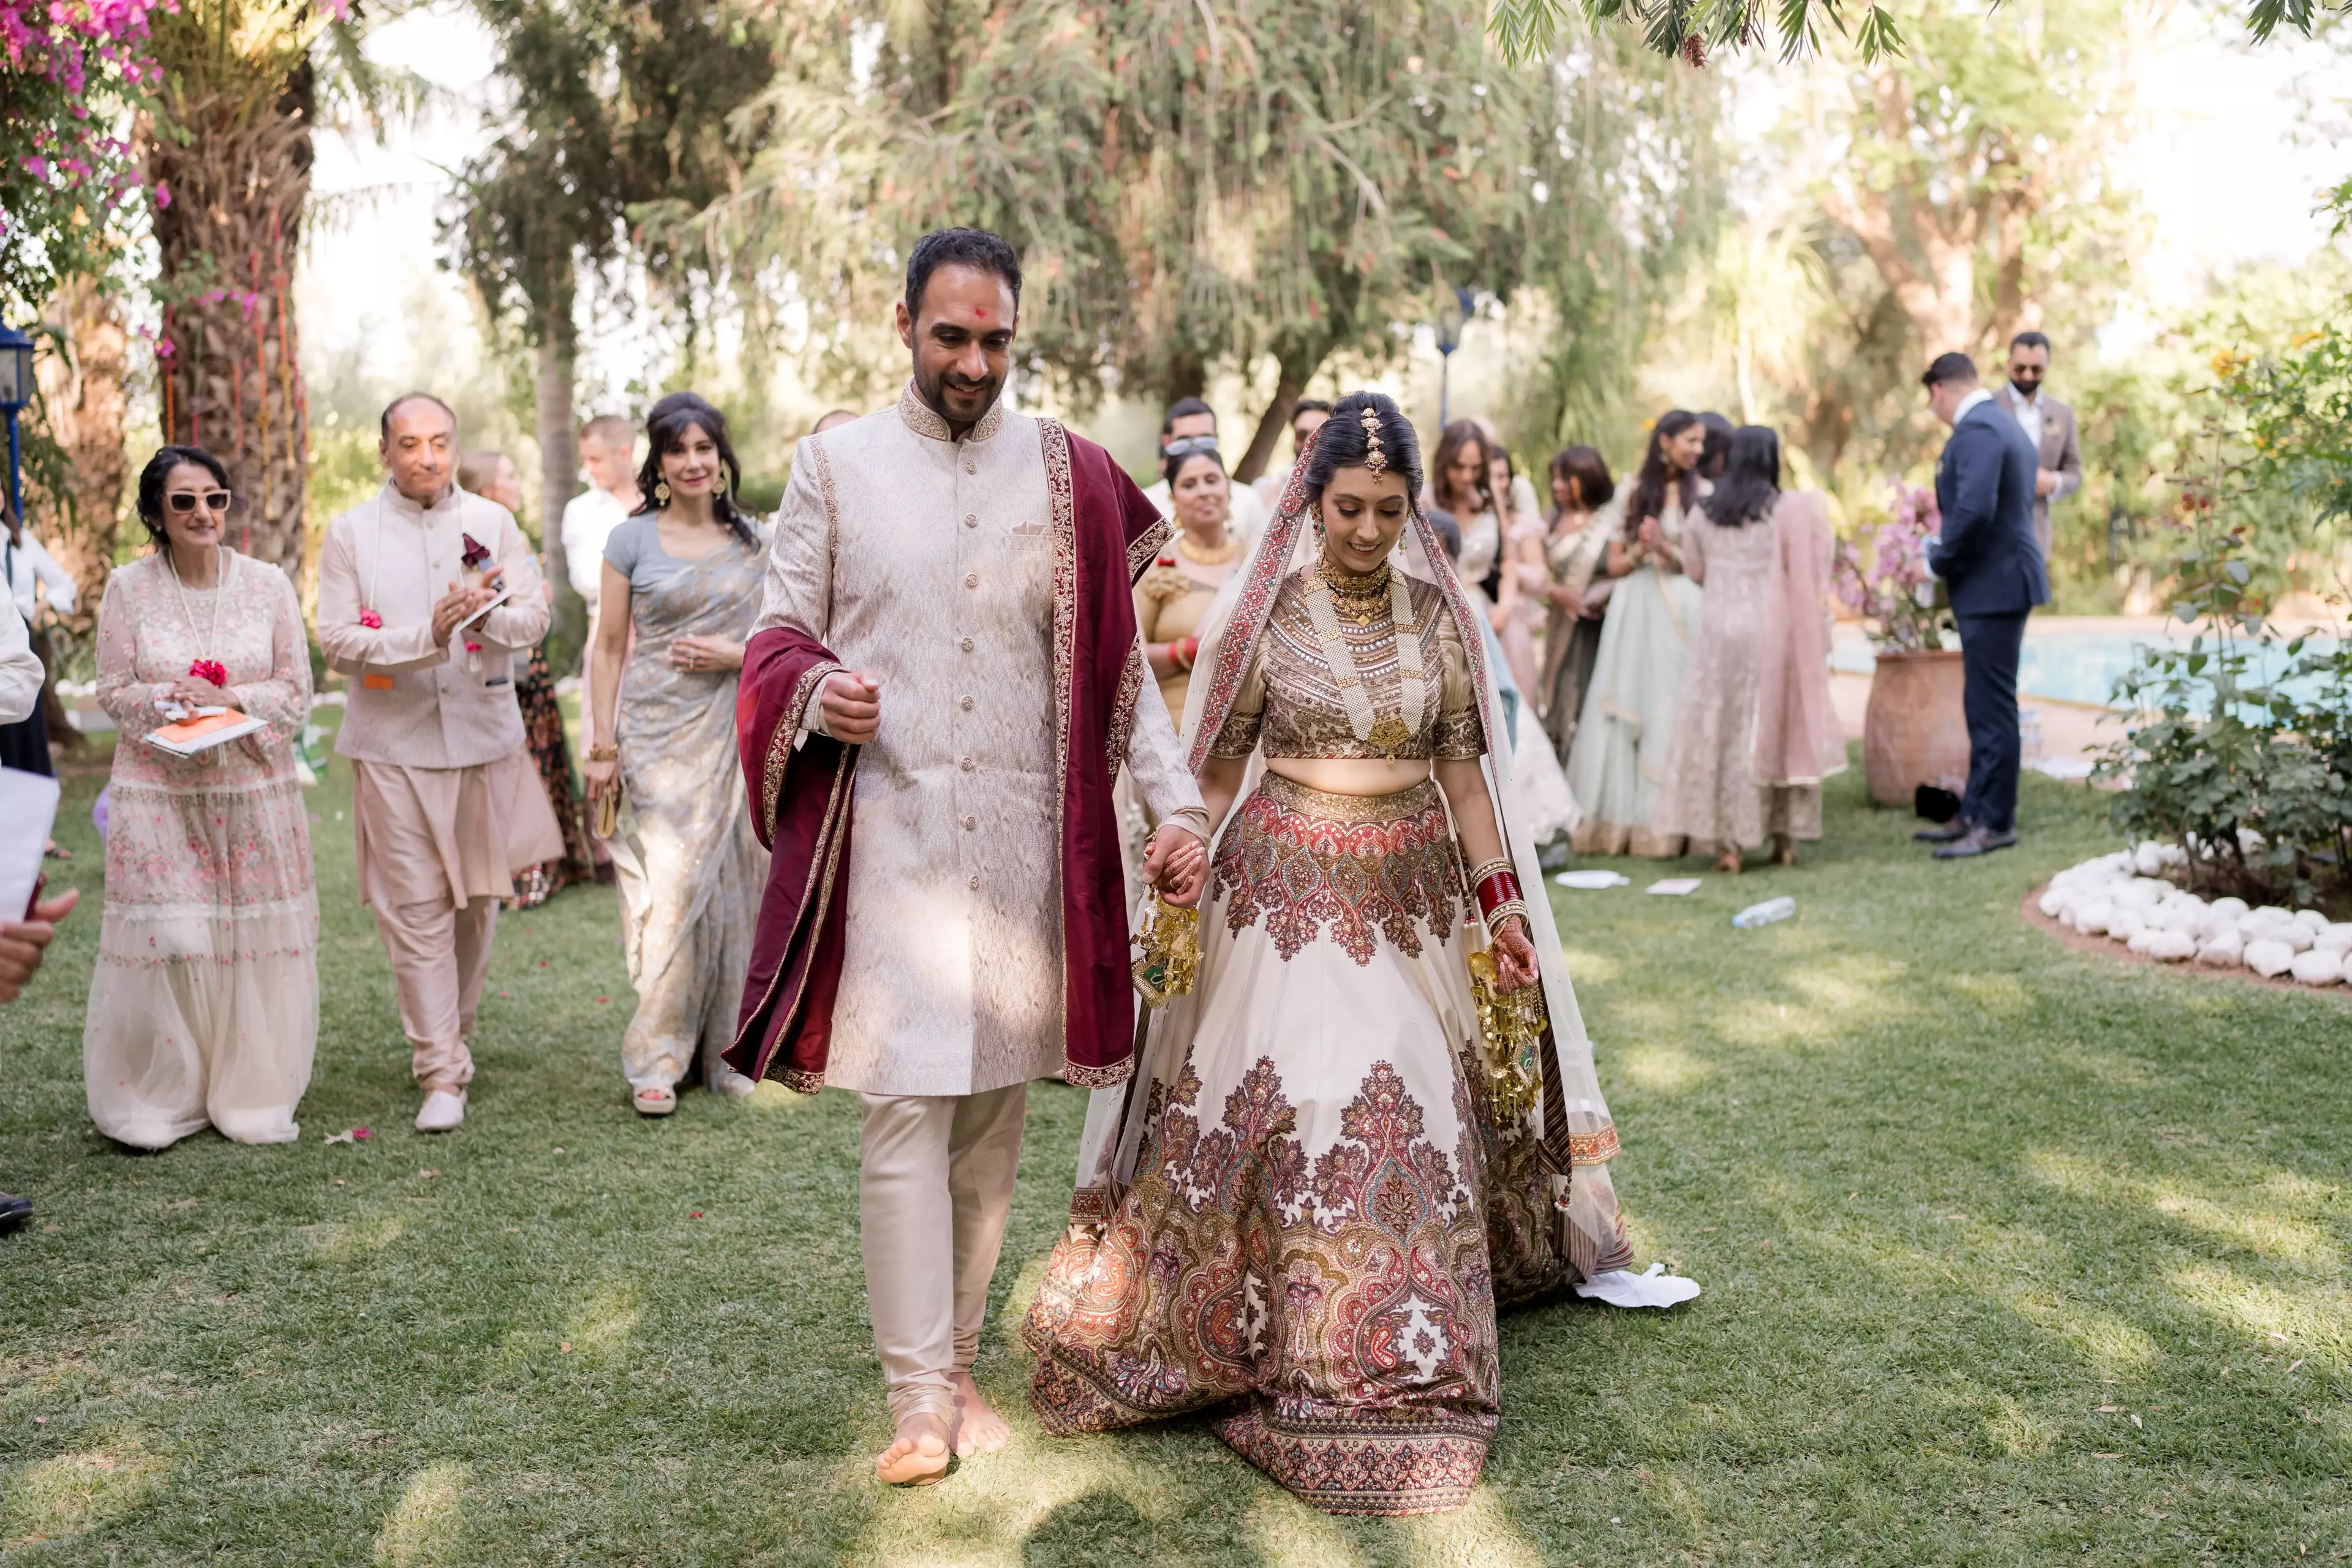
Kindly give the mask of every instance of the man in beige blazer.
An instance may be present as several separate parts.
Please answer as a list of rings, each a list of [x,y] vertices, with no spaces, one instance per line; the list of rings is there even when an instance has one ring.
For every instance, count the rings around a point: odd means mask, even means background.
[[[329,664],[351,679],[348,704],[336,751],[352,763],[359,883],[388,952],[415,1079],[426,1097],[415,1122],[421,1131],[446,1131],[461,1123],[474,1068],[467,1044],[487,976],[499,899],[513,896],[512,873],[563,854],[562,836],[529,752],[513,683],[511,656],[544,636],[551,615],[534,551],[507,509],[456,486],[456,416],[430,394],[409,394],[392,404],[382,417],[380,456],[388,476],[383,489],[331,522],[320,555],[317,616],[319,641]]]
[[[2002,403],[2035,445],[2038,454],[2034,510],[2034,531],[2046,565],[2053,543],[2052,505],[2080,489],[2082,475],[2075,414],[2070,405],[2047,395],[2042,388],[2051,360],[2050,340],[2039,331],[2020,332],[2009,345],[2008,381]]]

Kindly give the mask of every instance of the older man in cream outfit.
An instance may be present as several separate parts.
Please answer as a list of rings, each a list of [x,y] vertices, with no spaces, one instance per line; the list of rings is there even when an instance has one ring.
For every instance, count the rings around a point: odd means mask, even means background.
[[[892,1483],[936,1480],[955,1453],[993,1451],[1008,1434],[971,1376],[1018,1163],[1027,1082],[1065,1069],[1065,907],[1056,736],[1056,482],[1066,503],[1076,440],[999,403],[1018,310],[1019,264],[995,235],[954,229],[926,237],[912,254],[898,326],[915,354],[915,376],[897,405],[802,442],[779,517],[756,649],[774,627],[823,643],[836,661],[801,727],[863,748],[855,789],[845,934],[824,1082],[862,1096],[861,1224],[869,1308],[897,1432],[877,1469]],[[1196,892],[1206,819],[1154,682],[1142,679],[1123,753],[1140,794],[1164,825],[1147,873]]]
[[[447,1131],[462,1122],[474,1068],[467,1043],[486,981],[499,899],[513,895],[512,873],[563,854],[561,833],[530,756],[511,676],[511,655],[544,636],[551,616],[533,550],[507,509],[457,487],[455,415],[430,395],[410,394],[387,407],[381,426],[384,489],[331,522],[320,559],[318,638],[328,662],[351,679],[348,706],[336,750],[352,763],[360,892],[373,910],[392,967],[415,1077],[426,1097],[415,1122],[422,1131]],[[488,569],[469,572],[464,558],[469,539],[490,552]]]

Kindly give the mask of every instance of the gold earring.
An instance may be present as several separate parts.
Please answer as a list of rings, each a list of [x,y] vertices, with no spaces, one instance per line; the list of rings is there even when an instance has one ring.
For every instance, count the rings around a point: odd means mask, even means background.
[[[715,481],[714,493],[716,499],[724,499],[728,493],[728,477],[723,468],[719,474]]]
[[[672,493],[667,479],[657,480],[655,489],[655,498],[657,506],[666,508],[670,503]]]

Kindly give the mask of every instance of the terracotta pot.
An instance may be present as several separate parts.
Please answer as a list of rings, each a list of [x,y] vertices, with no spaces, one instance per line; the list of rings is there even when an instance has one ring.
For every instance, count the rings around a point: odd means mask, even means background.
[[[1879,652],[1866,709],[1864,744],[1865,779],[1872,800],[1880,806],[1910,806],[1919,784],[1964,780],[1969,773],[1969,743],[1963,706],[1964,668],[1959,651]]]

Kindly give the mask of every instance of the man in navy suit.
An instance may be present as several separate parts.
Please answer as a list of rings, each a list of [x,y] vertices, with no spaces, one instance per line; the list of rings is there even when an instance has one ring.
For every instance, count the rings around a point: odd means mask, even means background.
[[[1947,584],[1962,646],[1965,675],[1964,709],[1970,737],[1970,772],[1959,817],[1950,827],[1918,833],[1918,839],[1937,844],[1937,858],[1974,858],[2015,844],[2014,814],[2021,752],[2016,690],[2021,641],[2030,610],[2049,599],[2045,564],[2034,528],[2038,452],[2017,421],[1994,405],[1969,356],[1950,352],[1937,358],[1922,377],[1933,412],[1953,430],[1938,463],[1936,484],[1942,534],[1929,551],[1929,565]]]

